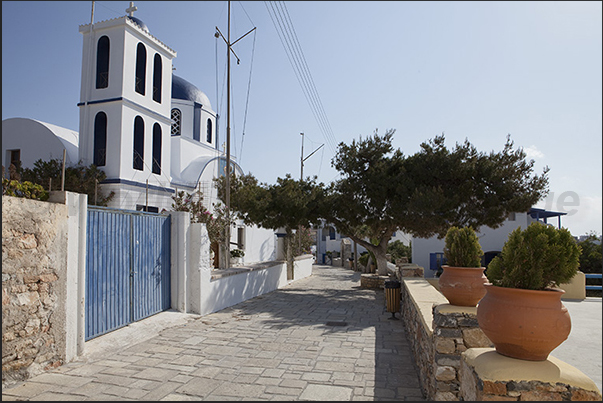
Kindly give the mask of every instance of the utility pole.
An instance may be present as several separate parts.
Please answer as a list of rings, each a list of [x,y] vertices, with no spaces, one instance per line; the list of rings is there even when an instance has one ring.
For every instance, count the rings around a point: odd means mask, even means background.
[[[303,172],[304,162],[310,157],[324,146],[324,143],[322,144],[316,149],[306,157],[304,159],[303,152],[304,144],[303,146],[304,140],[304,133],[300,133],[302,137],[301,156],[301,174],[300,179],[303,180]]]
[[[306,160],[324,146],[324,143],[321,145],[309,155],[308,155],[305,159],[303,154],[304,152],[304,134],[303,132],[299,134],[302,136],[301,156],[300,160],[301,162],[301,167],[300,180],[303,181],[303,173],[304,161]],[[301,254],[301,226],[299,226],[298,229],[299,250]]]
[[[233,45],[256,29],[255,27],[234,42],[230,42],[230,19],[231,12],[230,1],[228,1],[228,13],[227,34],[227,38],[224,37],[216,25],[215,37],[217,38],[221,36],[227,45],[227,120],[226,163],[225,176],[226,174],[225,204],[227,217],[229,223],[225,229],[225,234],[226,242],[225,253],[228,255],[224,258],[229,262],[230,242],[230,170],[231,166],[230,157],[230,83],[231,76],[230,69],[230,53],[232,52],[237,59],[237,64],[239,64],[240,60],[232,48]]]

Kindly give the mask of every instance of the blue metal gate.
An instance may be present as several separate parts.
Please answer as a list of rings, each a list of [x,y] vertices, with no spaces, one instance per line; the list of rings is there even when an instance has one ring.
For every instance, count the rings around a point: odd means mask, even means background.
[[[165,310],[171,308],[170,289],[170,216],[143,212],[89,206],[87,220],[86,289],[86,325],[85,340],[88,340]]]

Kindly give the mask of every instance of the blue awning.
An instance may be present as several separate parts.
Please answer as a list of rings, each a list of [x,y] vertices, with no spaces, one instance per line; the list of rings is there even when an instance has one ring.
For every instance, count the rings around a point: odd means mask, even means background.
[[[544,209],[535,208],[531,208],[528,213],[532,218],[539,221],[541,220],[545,223],[547,223],[547,219],[553,217],[558,217],[558,228],[561,228],[561,216],[568,214],[564,212],[560,212],[548,211]]]

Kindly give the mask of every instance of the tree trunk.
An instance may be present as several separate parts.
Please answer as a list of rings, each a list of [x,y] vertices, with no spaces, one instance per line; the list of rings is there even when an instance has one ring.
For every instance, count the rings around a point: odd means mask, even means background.
[[[377,270],[377,274],[380,276],[387,276],[388,274],[387,266],[386,249],[386,243],[381,242],[379,246],[373,246],[368,248],[374,255],[376,260]]]
[[[388,243],[391,238],[393,231],[391,231],[384,234],[379,241],[379,245],[374,245],[371,243],[364,240],[351,235],[348,236],[368,250],[372,252],[375,257],[376,261],[377,269],[377,274],[380,276],[384,276],[388,275],[387,264],[387,260],[386,256]]]
[[[388,262],[386,256],[385,257],[386,252],[382,251],[381,253],[377,253],[373,252],[374,253],[377,260],[377,274],[380,276],[387,276],[388,274],[387,264]]]
[[[221,268],[225,269],[230,267],[230,251],[226,248],[226,244],[225,244],[221,242],[219,245],[219,252],[218,256],[219,258],[219,262],[218,266]]]

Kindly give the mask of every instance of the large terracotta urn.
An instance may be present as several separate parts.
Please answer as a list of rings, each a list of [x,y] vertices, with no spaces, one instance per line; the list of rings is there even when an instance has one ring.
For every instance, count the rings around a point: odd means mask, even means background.
[[[500,287],[489,284],[486,287],[487,293],[477,306],[477,317],[479,326],[485,334],[493,343],[498,353],[509,357],[533,361],[543,361],[547,359],[550,352],[562,343],[569,336],[571,328],[571,320],[567,308],[561,303],[561,296],[566,292],[560,289],[543,290],[530,290],[514,288]]]
[[[472,268],[466,267],[458,267],[442,265],[443,272],[439,278],[439,287],[440,291],[448,300],[453,305],[475,307],[486,293],[484,285],[488,283],[488,279],[484,274],[485,267]]]

